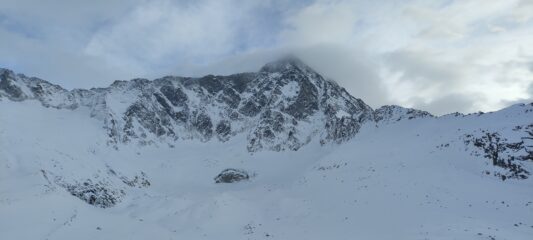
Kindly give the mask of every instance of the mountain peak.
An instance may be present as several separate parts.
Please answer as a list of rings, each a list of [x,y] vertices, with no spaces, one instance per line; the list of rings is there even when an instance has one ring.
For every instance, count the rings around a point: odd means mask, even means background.
[[[12,70],[5,68],[1,68],[0,66],[0,76],[4,76],[5,77],[10,76],[14,76],[15,74]]]
[[[297,57],[293,55],[287,55],[275,61],[270,62],[264,65],[260,70],[260,72],[281,72],[292,69],[296,69],[308,71],[314,71],[300,59]]]

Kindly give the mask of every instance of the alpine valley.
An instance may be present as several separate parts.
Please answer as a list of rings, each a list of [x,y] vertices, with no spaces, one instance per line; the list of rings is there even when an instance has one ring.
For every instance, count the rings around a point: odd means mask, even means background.
[[[425,111],[394,106],[373,109],[332,80],[326,79],[297,58],[287,57],[265,65],[257,72],[196,78],[169,76],[153,80],[141,79],[117,81],[105,88],[67,90],[44,80],[0,68],[0,239],[7,239],[347,239],[533,239],[533,103],[517,104],[495,112],[465,114],[455,113],[437,117]]]

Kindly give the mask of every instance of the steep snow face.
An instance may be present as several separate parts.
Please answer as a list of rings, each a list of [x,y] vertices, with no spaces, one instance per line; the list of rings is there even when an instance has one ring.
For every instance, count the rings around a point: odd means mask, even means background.
[[[137,143],[144,145],[155,143],[175,144],[177,140],[192,139],[204,141],[215,139],[223,142],[238,135],[246,135],[247,139],[246,149],[251,152],[263,150],[296,150],[314,139],[319,139],[322,144],[330,142],[343,142],[353,137],[365,123],[373,121],[372,109],[362,101],[353,97],[335,83],[324,78],[297,59],[283,59],[266,65],[257,73],[246,73],[227,76],[207,76],[199,78],[166,77],[152,81],[144,79],[136,79],[129,81],[117,81],[107,88],[67,91],[43,80],[17,75],[8,70],[3,70],[0,83],[0,95],[15,101],[37,99],[46,107],[75,109],[79,107],[89,108],[92,116],[103,121],[109,136],[108,143],[115,147],[120,147],[122,143]]]

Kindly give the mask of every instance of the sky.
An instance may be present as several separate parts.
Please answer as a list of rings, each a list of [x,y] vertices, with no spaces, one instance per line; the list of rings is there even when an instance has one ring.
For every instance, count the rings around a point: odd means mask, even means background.
[[[213,0],[94,0],[90,1],[28,0],[0,0],[0,66],[26,75],[39,77],[69,89],[78,88],[105,87],[115,80],[125,80],[140,77],[152,79],[167,75],[196,76],[256,71],[264,64],[289,53],[297,56],[325,77],[335,80],[357,98],[361,98],[374,108],[387,104],[393,104],[426,110],[438,115],[453,112],[493,111],[516,103],[533,101],[533,0],[438,0],[430,1],[408,0],[401,1],[385,0],[263,0],[259,1]]]

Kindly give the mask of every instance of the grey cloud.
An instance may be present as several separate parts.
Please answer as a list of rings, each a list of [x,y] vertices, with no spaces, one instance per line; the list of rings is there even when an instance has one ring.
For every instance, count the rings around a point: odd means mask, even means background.
[[[192,76],[201,76],[209,74],[225,75],[234,74],[232,73],[251,72],[257,71],[266,63],[274,60],[291,53],[286,49],[267,49],[263,50],[259,50],[228,57],[205,65],[187,65],[174,69],[174,71],[186,74]]]
[[[533,76],[533,64],[527,62],[533,54],[533,33],[531,25],[528,1],[504,2],[448,1],[432,2],[413,0],[400,3],[396,1],[382,1],[378,3],[346,0],[276,0],[254,1],[220,0],[179,1],[165,0],[119,0],[69,1],[3,0],[0,9],[0,67],[9,67],[19,72],[44,78],[69,88],[104,86],[116,79],[129,79],[135,77],[155,78],[165,75],[196,76],[210,74],[226,74],[257,70],[264,64],[287,52],[293,52],[324,76],[335,80],[352,94],[375,107],[385,104],[417,106],[438,114],[448,111],[495,110],[506,102],[515,101],[517,96],[527,96],[524,88]],[[487,31],[488,25],[504,28],[504,32]],[[442,33],[460,33],[459,37],[445,38]],[[428,29],[437,30],[428,35]]]
[[[127,79],[135,77],[155,78],[165,74],[180,75],[194,72],[198,65],[213,62],[239,54],[244,43],[254,47],[258,47],[257,39],[266,40],[261,34],[260,20],[254,21],[260,15],[255,12],[273,5],[272,1],[241,3],[232,0],[222,1],[169,1],[165,0],[143,1],[115,1],[99,0],[87,2],[71,1],[49,1],[5,0],[0,8],[1,66],[12,68],[16,71],[41,77],[60,84],[68,88],[102,86],[116,79]],[[287,1],[281,1],[283,7],[291,7]]]
[[[475,94],[459,94],[455,93],[442,96],[426,103],[421,99],[411,99],[415,101],[413,107],[424,110],[427,110],[437,115],[442,115],[454,112],[466,113],[470,113],[479,111],[478,105],[477,107],[475,103],[486,99],[483,95]]]
[[[377,63],[373,62],[371,57],[366,55],[362,52],[358,52],[351,49],[332,45],[323,44],[310,47],[302,48],[279,48],[268,50],[258,51],[229,58],[219,62],[202,67],[188,67],[189,70],[193,68],[192,75],[203,75],[211,73],[220,74],[229,74],[237,72],[243,72],[256,71],[267,62],[274,60],[288,54],[294,55],[300,58],[307,64],[326,78],[332,79],[338,83],[354,96],[362,99],[370,105],[375,108],[392,103],[381,78],[377,73],[378,69]]]
[[[331,45],[315,45],[317,46],[296,50],[295,54],[299,56],[311,66],[326,77],[330,78],[336,81],[355,97],[362,99],[374,108],[387,104],[391,104],[392,102],[381,78],[378,73],[379,67],[377,62],[363,52],[339,46]]]
[[[49,28],[53,28],[57,26],[64,27],[84,27],[93,23],[98,23],[104,21],[108,21],[114,18],[119,17],[126,12],[133,6],[143,1],[139,0],[104,0],[82,1],[65,1],[57,0],[45,1],[23,0],[3,0],[0,11],[4,16],[8,16],[14,20],[28,26],[39,26],[43,27],[47,25],[52,24]]]
[[[524,98],[520,98],[513,100],[504,100],[500,101],[499,105],[503,107],[521,103],[533,103],[533,79],[531,83],[530,83],[525,91],[528,96]]]
[[[416,83],[419,88],[438,87],[445,85],[455,84],[462,78],[462,69],[459,65],[437,60],[438,55],[434,55],[424,52],[420,52],[405,50],[398,50],[384,55],[384,61],[387,68],[394,72],[399,72],[402,74],[401,81],[408,81]]]

